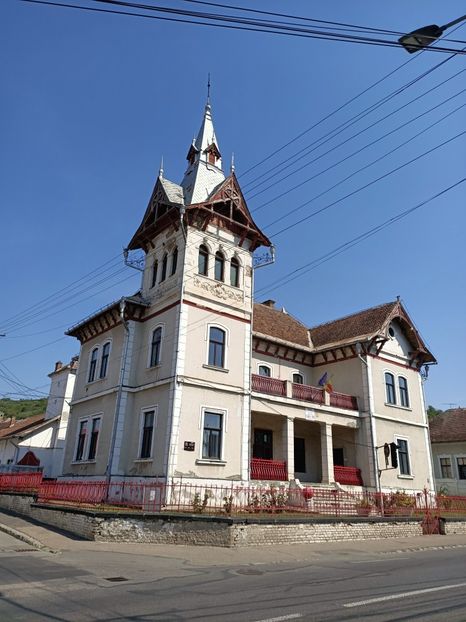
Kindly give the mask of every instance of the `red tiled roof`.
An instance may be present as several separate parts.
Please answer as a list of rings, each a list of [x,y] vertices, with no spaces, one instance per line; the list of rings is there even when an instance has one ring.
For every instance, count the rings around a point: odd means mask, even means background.
[[[342,318],[319,325],[309,329],[313,346],[319,348],[325,345],[342,341],[346,341],[367,335],[377,333],[382,327],[388,319],[399,302],[395,301],[352,314]]]
[[[32,416],[25,419],[19,420],[12,425],[7,428],[0,429],[0,439],[7,438],[11,436],[16,436],[22,433],[26,433],[28,429],[33,428],[37,426],[42,423],[45,419],[45,414],[40,414],[38,415]]]
[[[451,442],[466,441],[466,408],[457,408],[448,410],[432,418],[429,423],[431,442]]]
[[[259,333],[278,339],[286,341],[309,348],[310,344],[308,330],[306,326],[285,312],[263,304],[258,303],[254,304],[253,319],[253,331]]]

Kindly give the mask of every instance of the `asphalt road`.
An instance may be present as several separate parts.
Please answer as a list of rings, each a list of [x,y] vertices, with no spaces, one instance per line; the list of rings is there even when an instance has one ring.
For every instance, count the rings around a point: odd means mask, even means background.
[[[149,545],[143,553],[139,547],[128,545],[121,550],[104,550],[92,543],[55,553],[38,550],[0,532],[0,621],[56,622],[121,621],[148,622],[191,620],[233,622],[285,622],[289,620],[328,621],[423,621],[464,622],[466,618],[466,545],[411,550],[406,539],[406,548],[388,552],[375,552],[363,543],[346,544],[341,551],[334,548],[327,553],[321,545],[318,551],[304,550],[301,558],[294,552],[292,561],[237,564],[234,552],[229,562],[214,563],[201,547],[198,558],[160,556],[157,548]]]

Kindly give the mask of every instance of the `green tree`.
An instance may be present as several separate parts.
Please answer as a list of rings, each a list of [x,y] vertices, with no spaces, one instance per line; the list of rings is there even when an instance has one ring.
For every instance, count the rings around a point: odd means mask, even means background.
[[[439,409],[437,409],[431,405],[429,405],[427,409],[428,420],[429,419],[430,420],[439,415],[443,413],[443,411]]]

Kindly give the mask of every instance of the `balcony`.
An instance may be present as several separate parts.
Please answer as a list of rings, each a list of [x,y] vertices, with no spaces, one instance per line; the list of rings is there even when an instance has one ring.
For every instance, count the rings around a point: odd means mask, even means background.
[[[251,479],[258,480],[288,481],[287,463],[284,461],[280,461],[256,458],[251,458]]]
[[[363,482],[360,469],[355,467],[334,466],[334,476],[335,482],[346,485],[364,486]]]
[[[287,382],[274,378],[252,374],[252,390],[262,393],[283,397],[290,397],[297,400],[322,405],[326,403],[325,394],[323,389],[319,387],[314,387],[309,385],[290,383],[291,387],[291,393],[287,395]],[[344,409],[358,411],[357,397],[341,393],[333,392],[329,394],[327,404],[331,406]]]

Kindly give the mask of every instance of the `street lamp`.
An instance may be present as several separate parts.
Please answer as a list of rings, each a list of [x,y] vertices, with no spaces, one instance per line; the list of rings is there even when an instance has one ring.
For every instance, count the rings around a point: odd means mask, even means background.
[[[461,22],[466,20],[466,15],[464,15],[442,26],[435,25],[430,25],[420,28],[402,36],[398,41],[406,50],[409,53],[414,53],[428,46],[442,35],[445,30]]]

